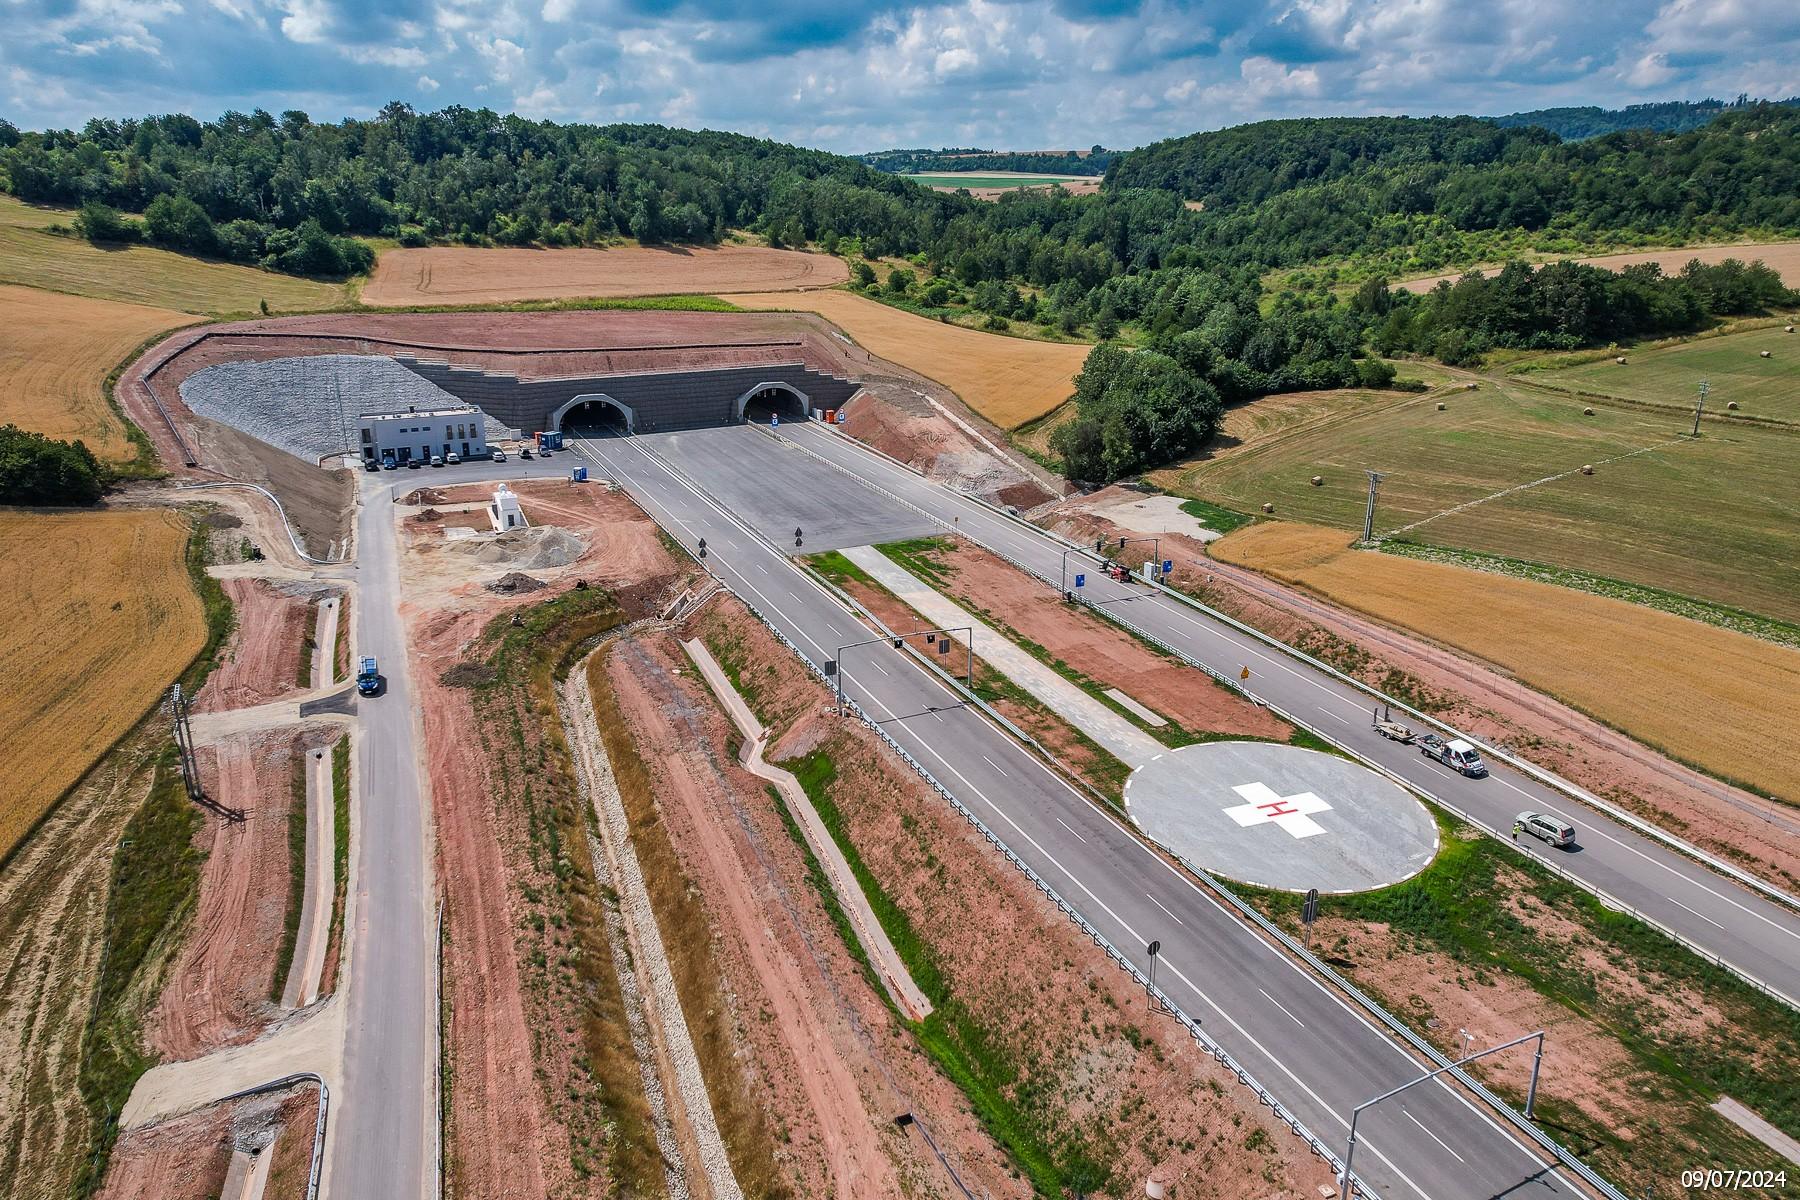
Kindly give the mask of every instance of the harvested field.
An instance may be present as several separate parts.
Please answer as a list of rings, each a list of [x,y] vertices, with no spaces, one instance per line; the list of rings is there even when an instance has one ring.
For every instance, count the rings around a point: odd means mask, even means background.
[[[1586,417],[1581,400],[1506,380],[1481,378],[1478,390],[1360,402],[1322,401],[1326,415],[1311,420],[1280,397],[1272,411],[1283,415],[1240,449],[1200,457],[1154,474],[1160,486],[1249,514],[1272,502],[1279,517],[1359,531],[1367,498],[1366,468],[1385,472],[1375,528],[1390,534],[1430,518],[1410,534],[1420,541],[1518,558],[1664,589],[1789,621],[1800,620],[1800,510],[1793,501],[1794,432],[1744,423],[1712,429],[1696,443],[1684,436],[1692,420],[1678,413],[1602,404]],[[1237,409],[1233,419],[1252,420],[1264,400]],[[1592,477],[1578,473],[1583,463],[1596,466]],[[1496,493],[1546,480],[1495,498]]]
[[[233,605],[237,624],[232,637],[194,704],[195,711],[218,712],[261,704],[299,689],[298,674],[311,598],[301,594],[289,594],[260,579],[226,579],[220,583]]]
[[[1800,652],[1632,604],[1549,585],[1380,553],[1349,550],[1344,532],[1282,522],[1253,525],[1211,545],[1215,558],[1255,569],[1497,665],[1524,682],[1679,759],[1800,803],[1800,714],[1790,701],[1800,690]]]
[[[1580,262],[1615,271],[1637,264],[1652,262],[1658,263],[1665,274],[1677,274],[1690,260],[1698,259],[1705,264],[1714,264],[1733,258],[1747,263],[1759,260],[1778,272],[1788,288],[1800,287],[1800,241],[1789,242],[1755,243],[1616,253],[1575,259]],[[1415,293],[1429,292],[1441,280],[1455,281],[1467,272],[1455,272],[1399,282],[1396,287]],[[1541,256],[1535,256],[1541,261],[1560,261],[1568,256]],[[1492,274],[1498,267],[1482,268],[1484,274]]]
[[[1680,408],[1685,414],[1693,410],[1700,380],[1708,381],[1707,410],[1716,413],[1728,412],[1727,403],[1739,404],[1738,415],[1800,423],[1800,334],[1787,334],[1784,322],[1760,328],[1630,350],[1622,366],[1612,353],[1580,365],[1529,373],[1527,380],[1561,388]]]
[[[758,623],[727,621],[732,605],[719,605],[698,619],[698,631],[772,730],[770,757],[798,773],[842,846],[866,869],[864,888],[901,953],[933,964],[930,978],[913,971],[937,1007],[916,1035],[921,1045],[953,1048],[984,1079],[1003,1072],[1005,1081],[978,1102],[985,1117],[997,1099],[1009,1106],[1004,1116],[1022,1178],[993,1180],[985,1169],[970,1185],[1007,1197],[1080,1188],[1090,1194],[1135,1194],[1152,1169],[1183,1198],[1300,1197],[1329,1182],[1326,1170],[1175,1024],[1146,1014],[1142,993],[913,773],[860,726],[822,715],[829,694]]]
[[[1102,182],[1100,176],[1068,176],[1007,172],[985,172],[964,174],[951,172],[903,176],[937,191],[950,192],[965,189],[976,199],[993,201],[1010,192],[1059,186],[1073,195],[1093,195],[1098,193]]]
[[[438,247],[390,249],[380,255],[375,271],[360,292],[363,303],[377,307],[478,304],[588,297],[628,297],[687,294],[783,291],[831,286],[848,280],[848,267],[836,256],[756,246],[725,245],[714,247],[660,246],[623,246],[606,249],[554,249]]]
[[[167,310],[0,285],[0,424],[11,424],[63,440],[82,439],[101,460],[120,465],[137,455],[123,424],[105,399],[103,387],[108,374],[150,336],[187,322],[187,316]]]
[[[327,744],[333,735],[298,736],[291,731],[235,736],[197,751],[206,794],[217,803],[246,814],[241,822],[208,817],[198,835],[206,856],[194,916],[156,1004],[145,1021],[145,1045],[163,1060],[183,1060],[253,1039],[276,1012],[269,998],[288,904],[291,879],[288,818],[293,799],[293,757],[307,746]]]
[[[777,294],[741,295],[734,299],[745,307],[815,312],[840,327],[869,351],[942,383],[984,418],[1004,429],[1011,429],[1054,409],[1074,392],[1074,379],[1091,347],[1081,344],[1060,344],[990,334],[933,321],[842,290],[830,290],[799,296]]]
[[[71,223],[74,212],[36,208],[0,194],[0,282],[52,291],[148,305],[186,313],[213,314],[254,312],[265,299],[274,312],[343,306],[349,298],[345,285],[268,272],[242,265],[208,260],[141,245],[97,247],[77,237],[53,235],[44,227],[53,222]]]
[[[53,514],[0,510],[0,577],[9,581],[0,615],[0,671],[9,682],[0,701],[0,777],[8,781],[5,804],[0,809],[0,857],[9,852],[28,828],[146,711],[200,650],[206,636],[201,607],[183,562],[189,525],[175,513],[123,511]]]

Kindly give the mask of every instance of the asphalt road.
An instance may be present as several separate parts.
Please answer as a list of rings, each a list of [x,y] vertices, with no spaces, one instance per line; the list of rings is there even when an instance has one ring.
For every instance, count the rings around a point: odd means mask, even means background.
[[[1230,677],[1250,668],[1249,691],[1396,775],[1406,783],[1495,830],[1506,832],[1524,809],[1560,813],[1580,831],[1575,846],[1560,851],[1523,836],[1520,848],[1665,928],[1800,1006],[1800,914],[1715,872],[1602,813],[1496,761],[1487,779],[1469,779],[1448,770],[1409,747],[1384,739],[1371,728],[1371,699],[1363,693],[1186,604],[1140,585],[1106,579],[1080,554],[1069,554],[1069,575],[1086,570],[1085,599]],[[906,470],[817,425],[798,424],[781,428],[783,436],[941,520],[972,540],[1021,564],[1055,588],[1060,583],[1064,544]],[[769,440],[765,432],[741,426],[743,433]],[[1130,561],[1148,557],[1148,545],[1137,549]]]
[[[914,662],[884,641],[847,652],[839,668],[846,692],[1111,941],[1144,967],[1146,942],[1159,938],[1158,983],[1321,1138],[1341,1148],[1354,1105],[1422,1074],[1417,1061],[1308,972],[1261,940],[1190,878],[1167,863]],[[1368,1111],[1359,1126],[1358,1173],[1382,1196],[1431,1198],[1558,1197],[1584,1194],[1454,1087],[1434,1080]],[[837,657],[839,645],[867,637],[869,631],[789,561],[644,449],[649,439],[576,439],[574,448],[626,487],[662,526],[692,549],[705,537],[710,568],[789,637],[816,664]],[[764,434],[743,428],[745,457],[766,453]],[[826,472],[814,482],[822,491],[834,488]]]

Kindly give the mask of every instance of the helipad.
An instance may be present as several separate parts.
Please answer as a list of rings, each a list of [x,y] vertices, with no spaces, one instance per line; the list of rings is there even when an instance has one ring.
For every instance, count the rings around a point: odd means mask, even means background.
[[[1277,743],[1227,741],[1193,745],[1163,753],[1132,772],[1123,790],[1128,813],[1148,835],[1200,869],[1237,881],[1289,891],[1354,892],[1398,883],[1421,871],[1434,857],[1438,842],[1436,823],[1421,803],[1396,783],[1345,758]]]

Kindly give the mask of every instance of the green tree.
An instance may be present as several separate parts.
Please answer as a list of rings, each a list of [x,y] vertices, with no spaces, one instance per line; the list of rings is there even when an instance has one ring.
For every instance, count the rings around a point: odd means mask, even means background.
[[[151,202],[144,214],[144,230],[148,240],[162,246],[198,253],[212,253],[217,247],[217,235],[210,217],[195,201],[184,195],[164,193]]]
[[[890,271],[885,284],[886,291],[897,296],[906,296],[916,280],[912,271],[906,268],[896,267]]]
[[[127,243],[139,241],[141,231],[139,224],[124,217],[115,209],[97,201],[89,201],[83,204],[75,219],[74,227],[81,236],[94,243]]]
[[[90,505],[98,502],[104,489],[105,471],[82,441],[64,442],[8,424],[0,427],[0,504],[37,505]]]

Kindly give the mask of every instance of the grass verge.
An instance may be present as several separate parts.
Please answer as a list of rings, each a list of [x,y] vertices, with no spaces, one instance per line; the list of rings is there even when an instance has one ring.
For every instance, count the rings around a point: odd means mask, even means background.
[[[307,605],[307,613],[304,626],[301,650],[296,670],[296,683],[302,688],[309,688],[315,685],[312,670],[314,653],[317,649],[318,619],[319,608],[316,601],[308,600]]]
[[[173,743],[156,758],[151,792],[126,827],[114,856],[101,954],[77,1082],[92,1123],[89,1156],[76,1176],[75,1195],[92,1196],[103,1180],[112,1147],[118,1135],[118,1117],[138,1078],[155,1063],[142,1044],[140,1025],[143,1009],[154,1000],[163,967],[171,960],[195,902],[204,855],[195,842],[204,820],[201,810],[187,801]]]
[[[1696,1165],[1751,1166],[1752,1160],[1722,1161],[1738,1154],[1771,1157],[1708,1107],[1720,1094],[1735,1097],[1790,1135],[1800,1134],[1800,1093],[1792,1085],[1792,1064],[1800,1060],[1800,1013],[1793,1012],[1627,914],[1619,914],[1496,839],[1481,836],[1434,809],[1442,837],[1439,857],[1422,874],[1394,887],[1325,901],[1327,915],[1386,928],[1396,937],[1400,955],[1441,952],[1481,986],[1502,977],[1520,981],[1547,1001],[1619,1043],[1628,1061],[1629,1091],[1653,1102],[1631,1132],[1592,1117],[1550,1078],[1539,1098],[1540,1122],[1578,1150],[1587,1161],[1634,1193]],[[1350,972],[1393,1013],[1426,1015],[1382,969],[1390,955]],[[1239,886],[1239,892],[1296,935],[1301,898]]]
[[[308,752],[296,748],[293,758],[287,828],[290,873],[288,893],[281,938],[270,984],[270,1001],[280,1004],[291,967],[299,928],[307,867],[305,848],[308,819],[306,789]]]
[[[935,1010],[924,1021],[907,1023],[930,1058],[962,1090],[985,1129],[1002,1145],[1039,1195],[1062,1196],[1068,1181],[1094,1169],[1076,1148],[1053,1148],[1034,1130],[1035,1122],[1013,1096],[1020,1075],[979,1021],[952,992],[931,951],[914,928],[904,909],[888,894],[860,856],[833,796],[838,777],[835,761],[828,749],[820,749],[780,764],[796,776],[843,855],[876,916],[918,986]],[[846,924],[842,931],[854,955],[857,943]]]

